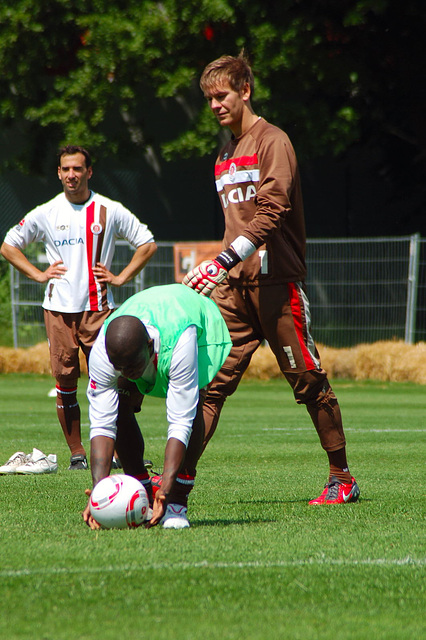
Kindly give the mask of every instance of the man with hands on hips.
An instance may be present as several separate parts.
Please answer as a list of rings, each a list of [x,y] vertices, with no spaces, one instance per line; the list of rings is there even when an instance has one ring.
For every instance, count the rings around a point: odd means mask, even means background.
[[[140,272],[157,250],[152,233],[137,217],[121,204],[92,191],[88,185],[93,173],[91,155],[82,146],[68,145],[59,150],[57,174],[64,191],[51,200],[37,207],[7,233],[1,248],[2,255],[17,269],[32,280],[46,285],[43,304],[45,325],[49,345],[52,373],[56,381],[56,407],[58,419],[70,451],[70,470],[87,469],[86,453],[81,438],[80,409],[77,397],[77,385],[80,374],[79,355],[80,348],[87,359],[100,327],[115,307],[111,287],[120,287]],[[130,262],[116,275],[110,270],[118,237],[127,240],[135,249]],[[43,272],[30,262],[22,251],[32,242],[43,242],[49,265]]]

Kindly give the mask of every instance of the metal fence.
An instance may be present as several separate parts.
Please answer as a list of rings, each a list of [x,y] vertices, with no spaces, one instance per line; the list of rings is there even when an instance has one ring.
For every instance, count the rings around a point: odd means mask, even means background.
[[[332,239],[308,240],[307,247],[308,278],[307,283],[312,315],[312,332],[317,342],[328,346],[347,347],[362,343],[371,343],[380,340],[402,339],[409,343],[426,341],[426,241],[415,235],[405,237],[353,239]],[[46,339],[41,306],[45,287],[30,280],[11,268],[11,288],[14,343],[15,347],[28,347]],[[159,243],[157,252],[141,274],[133,281],[114,291],[115,302],[119,304],[135,292],[154,285],[171,283],[175,281],[173,243]],[[129,262],[132,249],[124,242],[118,242],[112,270],[118,272]],[[43,246],[32,245],[29,258],[42,269],[46,268]]]
[[[310,240],[307,247],[308,281],[308,295],[312,306],[313,332],[317,341],[330,346],[343,347],[361,343],[370,343],[380,340],[403,339],[409,344],[426,338],[425,306],[426,300],[426,241],[422,241],[419,235],[405,237],[332,240]]]

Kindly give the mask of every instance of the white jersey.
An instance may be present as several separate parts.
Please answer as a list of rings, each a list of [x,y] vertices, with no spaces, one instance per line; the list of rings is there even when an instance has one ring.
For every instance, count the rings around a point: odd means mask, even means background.
[[[168,439],[172,437],[178,439],[187,446],[196,412],[199,398],[198,375],[198,354],[197,331],[195,325],[190,325],[181,335],[173,351],[169,373],[169,383],[166,398],[166,406],[168,425]],[[89,359],[89,381],[87,392],[89,402],[90,438],[97,436],[105,436],[115,439],[119,397],[117,387],[117,381],[120,374],[112,365],[106,352],[105,341],[105,332],[101,330],[91,351]],[[149,335],[154,342],[154,350],[158,355],[160,348],[160,336],[157,328],[145,325]]]
[[[63,192],[50,201],[35,208],[17,225],[8,231],[4,242],[23,251],[31,242],[43,242],[49,264],[61,260],[68,271],[60,278],[53,278],[48,282],[42,307],[52,311],[67,313],[81,312],[86,310],[100,311],[114,308],[114,301],[110,287],[104,283],[98,283],[95,279],[92,270],[96,263],[100,262],[110,269],[114,253],[116,240],[120,237],[136,248],[155,239],[146,225],[120,203],[91,191],[90,200],[80,205],[69,202]]]

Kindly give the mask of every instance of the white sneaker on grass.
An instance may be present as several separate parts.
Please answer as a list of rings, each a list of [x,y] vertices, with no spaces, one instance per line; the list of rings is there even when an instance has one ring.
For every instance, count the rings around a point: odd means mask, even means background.
[[[58,467],[56,454],[50,454],[47,456],[41,451],[33,447],[33,451],[27,462],[21,465],[16,468],[16,473],[29,475],[32,474],[39,474],[56,473]]]
[[[30,456],[22,452],[15,452],[9,459],[5,464],[0,467],[0,474],[16,474],[16,468],[26,463]]]
[[[167,505],[166,511],[161,521],[163,528],[168,529],[179,529],[191,527],[187,517],[187,509],[185,506],[173,503]]]

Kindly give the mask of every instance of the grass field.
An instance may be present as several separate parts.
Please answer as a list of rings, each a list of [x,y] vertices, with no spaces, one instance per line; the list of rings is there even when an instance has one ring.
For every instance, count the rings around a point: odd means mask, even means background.
[[[306,503],[320,492],[327,477],[327,462],[304,408],[295,405],[288,387],[281,381],[243,383],[224,408],[220,427],[200,462],[197,484],[190,501],[191,528],[183,531],[147,530],[90,532],[80,515],[85,503],[84,489],[90,486],[90,472],[68,472],[69,456],[55,416],[54,399],[47,397],[53,381],[47,377],[13,374],[0,376],[1,419],[0,465],[16,450],[32,451],[33,446],[58,455],[59,469],[57,475],[0,477],[0,607],[0,637],[10,640],[107,640],[127,637],[160,640],[246,640],[269,639],[410,640],[425,637],[425,477],[426,387],[400,383],[334,383],[344,416],[350,466],[362,490],[359,504],[314,508]],[[163,401],[147,398],[140,418],[147,446],[146,455],[160,465],[165,442],[165,414]],[[84,380],[79,395],[82,407],[84,442],[88,441],[87,406]]]

